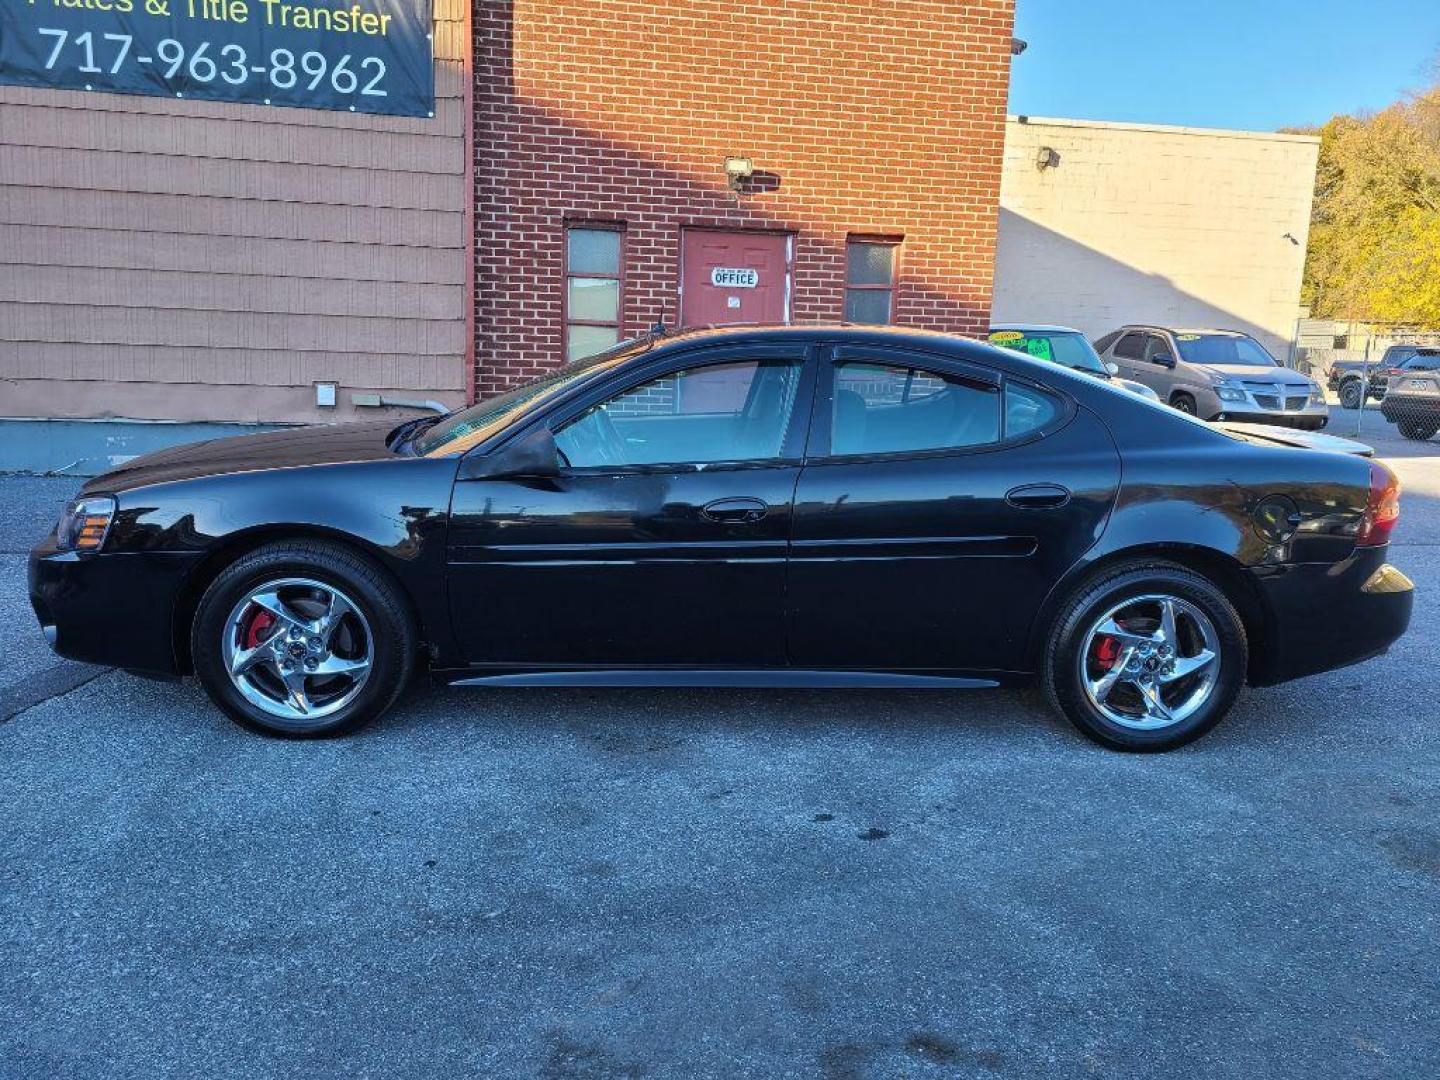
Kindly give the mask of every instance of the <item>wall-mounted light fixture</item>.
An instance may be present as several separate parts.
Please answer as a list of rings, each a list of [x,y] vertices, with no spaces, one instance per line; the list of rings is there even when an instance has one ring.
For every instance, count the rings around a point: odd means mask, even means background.
[[[732,157],[725,158],[724,169],[728,186],[738,195],[741,191],[743,183],[751,178],[755,172],[752,160],[747,157]]]
[[[1017,37],[1012,37],[1011,46],[1011,52],[1012,56],[1020,56],[1028,49],[1028,42]]]
[[[1061,156],[1055,149],[1048,147],[1041,147],[1037,154],[1036,165],[1038,170],[1043,171],[1048,168],[1057,168],[1061,161]]]

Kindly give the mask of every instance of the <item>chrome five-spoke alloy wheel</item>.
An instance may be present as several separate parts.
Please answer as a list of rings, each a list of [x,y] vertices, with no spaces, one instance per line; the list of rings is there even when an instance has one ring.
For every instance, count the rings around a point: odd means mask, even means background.
[[[287,577],[266,582],[248,591],[234,607],[224,625],[221,654],[224,667],[237,691],[249,702],[266,713],[298,727],[313,724],[340,711],[360,694],[372,672],[375,645],[370,625],[359,607],[338,588],[309,578]]]
[[[1196,604],[1172,595],[1150,594],[1131,598],[1111,607],[1090,625],[1078,658],[1081,682],[1089,702],[1110,721],[1127,729],[1152,730],[1180,724],[1206,704],[1216,688],[1220,663],[1219,636],[1210,618]]]

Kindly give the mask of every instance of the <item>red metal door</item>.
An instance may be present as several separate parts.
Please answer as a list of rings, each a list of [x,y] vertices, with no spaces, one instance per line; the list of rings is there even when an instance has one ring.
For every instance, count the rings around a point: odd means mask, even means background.
[[[739,323],[783,323],[789,321],[791,236],[785,234],[742,231],[733,232],[687,228],[682,235],[682,279],[681,326]]]

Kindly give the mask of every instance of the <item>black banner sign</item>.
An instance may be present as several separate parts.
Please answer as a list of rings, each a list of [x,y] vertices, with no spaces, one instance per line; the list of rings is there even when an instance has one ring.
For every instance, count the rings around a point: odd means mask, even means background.
[[[434,116],[434,71],[431,34],[431,0],[0,0],[0,83],[411,116]]]

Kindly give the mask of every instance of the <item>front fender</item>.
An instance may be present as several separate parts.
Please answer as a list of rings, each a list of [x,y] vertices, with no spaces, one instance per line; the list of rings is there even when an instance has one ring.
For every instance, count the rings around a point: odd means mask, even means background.
[[[456,459],[399,458],[226,474],[136,488],[118,493],[118,512],[106,544],[106,553],[190,555],[194,568],[175,595],[166,598],[171,611],[178,614],[232,558],[263,543],[288,537],[329,538],[364,550],[394,577],[413,605],[425,640],[447,654],[453,650],[445,598],[445,551],[450,499],[458,463]]]

